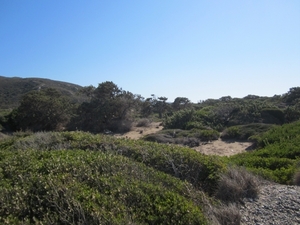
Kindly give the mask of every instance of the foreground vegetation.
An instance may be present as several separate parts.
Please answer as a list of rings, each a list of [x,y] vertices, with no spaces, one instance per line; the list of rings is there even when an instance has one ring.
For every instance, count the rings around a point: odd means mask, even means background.
[[[267,179],[269,179],[279,183],[286,184],[293,184],[293,180],[297,174],[300,170],[300,121],[298,121],[293,123],[275,127],[260,136],[254,137],[257,141],[259,149],[255,150],[254,151],[236,155],[229,158],[229,162],[233,163],[240,166],[243,166]]]
[[[1,181],[0,199],[2,206],[0,210],[0,220],[1,224],[38,223],[48,223],[71,224],[76,223],[97,224],[208,224],[203,212],[203,194],[198,187],[202,183],[212,187],[215,185],[218,171],[222,170],[223,166],[218,160],[194,154],[188,149],[165,149],[162,145],[114,139],[114,137],[78,132],[53,133],[37,133],[26,136],[21,135],[5,139],[1,143],[0,171]],[[194,183],[187,182],[184,177],[185,177]],[[198,173],[198,177],[193,173]]]
[[[44,152],[33,150],[12,152],[2,152],[1,170],[1,189],[0,193],[1,203],[0,218],[1,224],[25,223],[66,224],[129,224],[133,223],[144,224],[206,224],[200,204],[202,194],[195,190],[188,184],[138,163],[123,157],[104,153],[79,150],[66,151],[60,150]]]
[[[244,197],[255,197],[258,193],[258,183],[256,179],[243,169],[237,168],[233,165],[242,166],[268,179],[285,184],[291,184],[300,164],[300,151],[298,147],[300,143],[300,121],[294,123],[273,128],[257,139],[260,149],[230,157],[205,156],[190,149],[178,146],[161,144],[139,140],[118,139],[108,135],[96,135],[84,132],[57,132],[17,133],[13,136],[5,138],[0,142],[0,199],[2,206],[0,210],[0,224],[27,224],[38,223],[51,224],[56,223],[65,224],[210,224],[212,216],[209,216],[208,208],[213,208],[211,212],[218,221],[224,221],[225,209],[230,202],[237,202]],[[239,215],[230,215],[230,221],[239,219]],[[224,202],[225,208],[220,208],[219,201]]]

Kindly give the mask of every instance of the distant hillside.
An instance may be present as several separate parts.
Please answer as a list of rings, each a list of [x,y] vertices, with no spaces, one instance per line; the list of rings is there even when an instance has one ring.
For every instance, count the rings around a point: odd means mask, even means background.
[[[76,94],[79,89],[83,87],[70,83],[39,78],[23,78],[15,77],[11,78],[0,76],[0,109],[5,109],[14,108],[18,106],[19,102],[23,95],[33,90],[48,88],[54,88],[61,92],[64,95],[70,97],[74,101],[79,101],[79,96]]]

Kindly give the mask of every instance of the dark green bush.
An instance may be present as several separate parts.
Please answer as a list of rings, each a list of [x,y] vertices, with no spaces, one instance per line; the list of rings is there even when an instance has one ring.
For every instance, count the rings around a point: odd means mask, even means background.
[[[110,131],[116,132],[118,133],[122,133],[129,132],[132,128],[132,124],[134,123],[130,120],[112,120],[106,128]]]
[[[261,115],[263,119],[264,123],[277,124],[283,124],[285,119],[284,116],[284,112],[281,110],[277,108],[266,108],[261,111]]]
[[[223,132],[221,136],[222,139],[237,139],[239,138],[241,134],[240,127],[236,126],[233,126],[228,128],[224,131]]]
[[[273,125],[268,124],[256,123],[252,123],[254,124],[241,125],[233,126],[225,129],[221,135],[221,138],[225,140],[232,139],[234,139],[242,141],[248,140],[250,137],[259,135],[265,132],[273,127]]]
[[[156,134],[152,134],[146,135],[143,139],[143,140],[148,141],[160,143],[175,143],[176,141],[173,137],[167,134],[159,133],[154,133]]]
[[[151,124],[151,120],[146,118],[141,118],[143,119],[140,119],[136,122],[136,126],[139,127],[147,127]]]
[[[187,125],[187,123],[191,121],[194,113],[194,110],[184,109],[185,110],[180,110],[176,112],[171,116],[170,116],[165,119],[163,124],[166,129],[185,129]]]
[[[220,135],[218,131],[214,130],[201,130],[200,129],[198,138],[202,141],[209,141],[216,140],[218,139]]]
[[[197,121],[189,121],[191,122],[187,122],[185,128],[185,129],[189,130],[194,129],[205,129],[205,128],[201,122]]]

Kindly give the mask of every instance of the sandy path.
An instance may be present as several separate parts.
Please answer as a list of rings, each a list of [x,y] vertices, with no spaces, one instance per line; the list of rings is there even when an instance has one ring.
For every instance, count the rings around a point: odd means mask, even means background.
[[[234,141],[230,142],[225,142],[220,139],[218,140],[203,144],[197,147],[193,148],[194,149],[198,152],[200,152],[207,155],[212,155],[229,156],[244,152],[246,152],[249,147],[254,143],[250,142],[238,142]]]
[[[192,149],[194,149],[198,152],[208,155],[212,155],[229,156],[240,153],[245,152],[246,152],[246,149],[250,147],[253,143],[249,142],[237,142],[233,141],[231,142],[223,141],[221,139],[207,143],[203,143],[199,146]],[[115,136],[117,137],[134,139],[135,140],[139,139],[144,136],[148,134],[155,133],[163,129],[163,126],[160,126],[161,122],[153,122],[147,127],[133,127],[132,130],[124,134],[116,134]]]
[[[147,127],[133,127],[132,130],[126,133],[121,135],[120,134],[114,135],[117,137],[128,138],[136,140],[146,135],[150,134],[155,133],[163,129],[163,126],[160,126],[161,122],[153,122]]]

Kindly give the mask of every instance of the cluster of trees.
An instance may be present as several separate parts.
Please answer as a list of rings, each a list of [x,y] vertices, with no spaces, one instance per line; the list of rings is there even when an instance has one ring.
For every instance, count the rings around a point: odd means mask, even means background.
[[[86,100],[80,104],[72,103],[70,99],[67,98],[55,89],[51,88],[34,91],[30,92],[23,97],[18,108],[14,109],[8,116],[8,124],[12,130],[25,130],[29,129],[33,131],[38,131],[42,130],[47,131],[69,129],[77,129],[94,132],[100,132],[105,129],[112,128],[113,124],[117,122],[129,120],[129,115],[138,103],[140,97],[129,92],[124,91],[112,82],[105,82],[100,84],[97,88],[91,86],[82,88],[78,94],[87,96]]]
[[[189,99],[184,97],[179,97],[175,99],[173,103],[168,103],[166,97],[158,97],[154,95],[146,99],[139,95],[123,90],[112,82],[107,81],[99,84],[97,88],[92,86],[85,87],[80,90],[78,94],[84,101],[80,103],[72,101],[60,92],[52,88],[38,90],[30,92],[23,97],[18,108],[14,109],[6,118],[4,122],[0,121],[3,126],[14,131],[19,130],[45,131],[62,130],[79,130],[88,131],[96,133],[108,130],[115,132],[125,132],[129,130],[133,121],[138,117],[146,118],[155,115],[159,118],[164,121],[164,127],[171,129],[196,129],[211,128],[217,130],[222,130],[227,127],[252,123],[282,124],[297,121],[300,117],[300,87],[291,88],[287,94],[270,97],[261,97],[253,95],[249,95],[243,98],[232,98],[229,96],[225,96],[218,99],[208,99],[197,104],[191,103]]]
[[[60,94],[57,90],[49,88],[50,89],[46,89],[38,91],[33,91],[24,96],[20,104],[20,106],[12,111],[9,116],[9,124],[13,130],[24,130],[29,129],[33,131],[46,130],[46,131],[55,130],[59,130],[63,128],[68,122],[72,111],[72,106],[69,100]]]
[[[187,108],[176,111],[169,115],[165,120],[165,127],[172,129],[178,128],[181,129],[189,129],[206,127],[222,131],[224,128],[239,125],[244,125],[254,123],[274,124],[281,125],[285,123],[289,123],[300,119],[300,87],[290,88],[288,93],[281,95],[276,95],[272,97],[261,97],[253,95],[249,95],[243,98],[231,98],[230,96],[226,96],[219,99],[210,99],[202,101],[190,108]]]
[[[186,98],[177,98],[173,104],[169,104],[166,97],[157,97],[153,94],[150,98],[144,99],[143,97],[124,90],[112,82],[107,81],[99,84],[97,88],[91,86],[83,87],[78,93],[79,97],[86,100],[80,103],[72,101],[56,89],[50,88],[32,91],[23,96],[19,106],[16,108],[7,116],[5,121],[0,121],[2,125],[8,129],[15,131],[20,130],[45,131],[74,130],[80,130],[94,132],[94,133],[106,131],[123,132],[128,131],[131,127],[132,122],[137,116],[146,117],[156,114],[162,119],[165,114],[169,113],[173,110],[177,110],[182,109],[191,105],[190,101]]]

